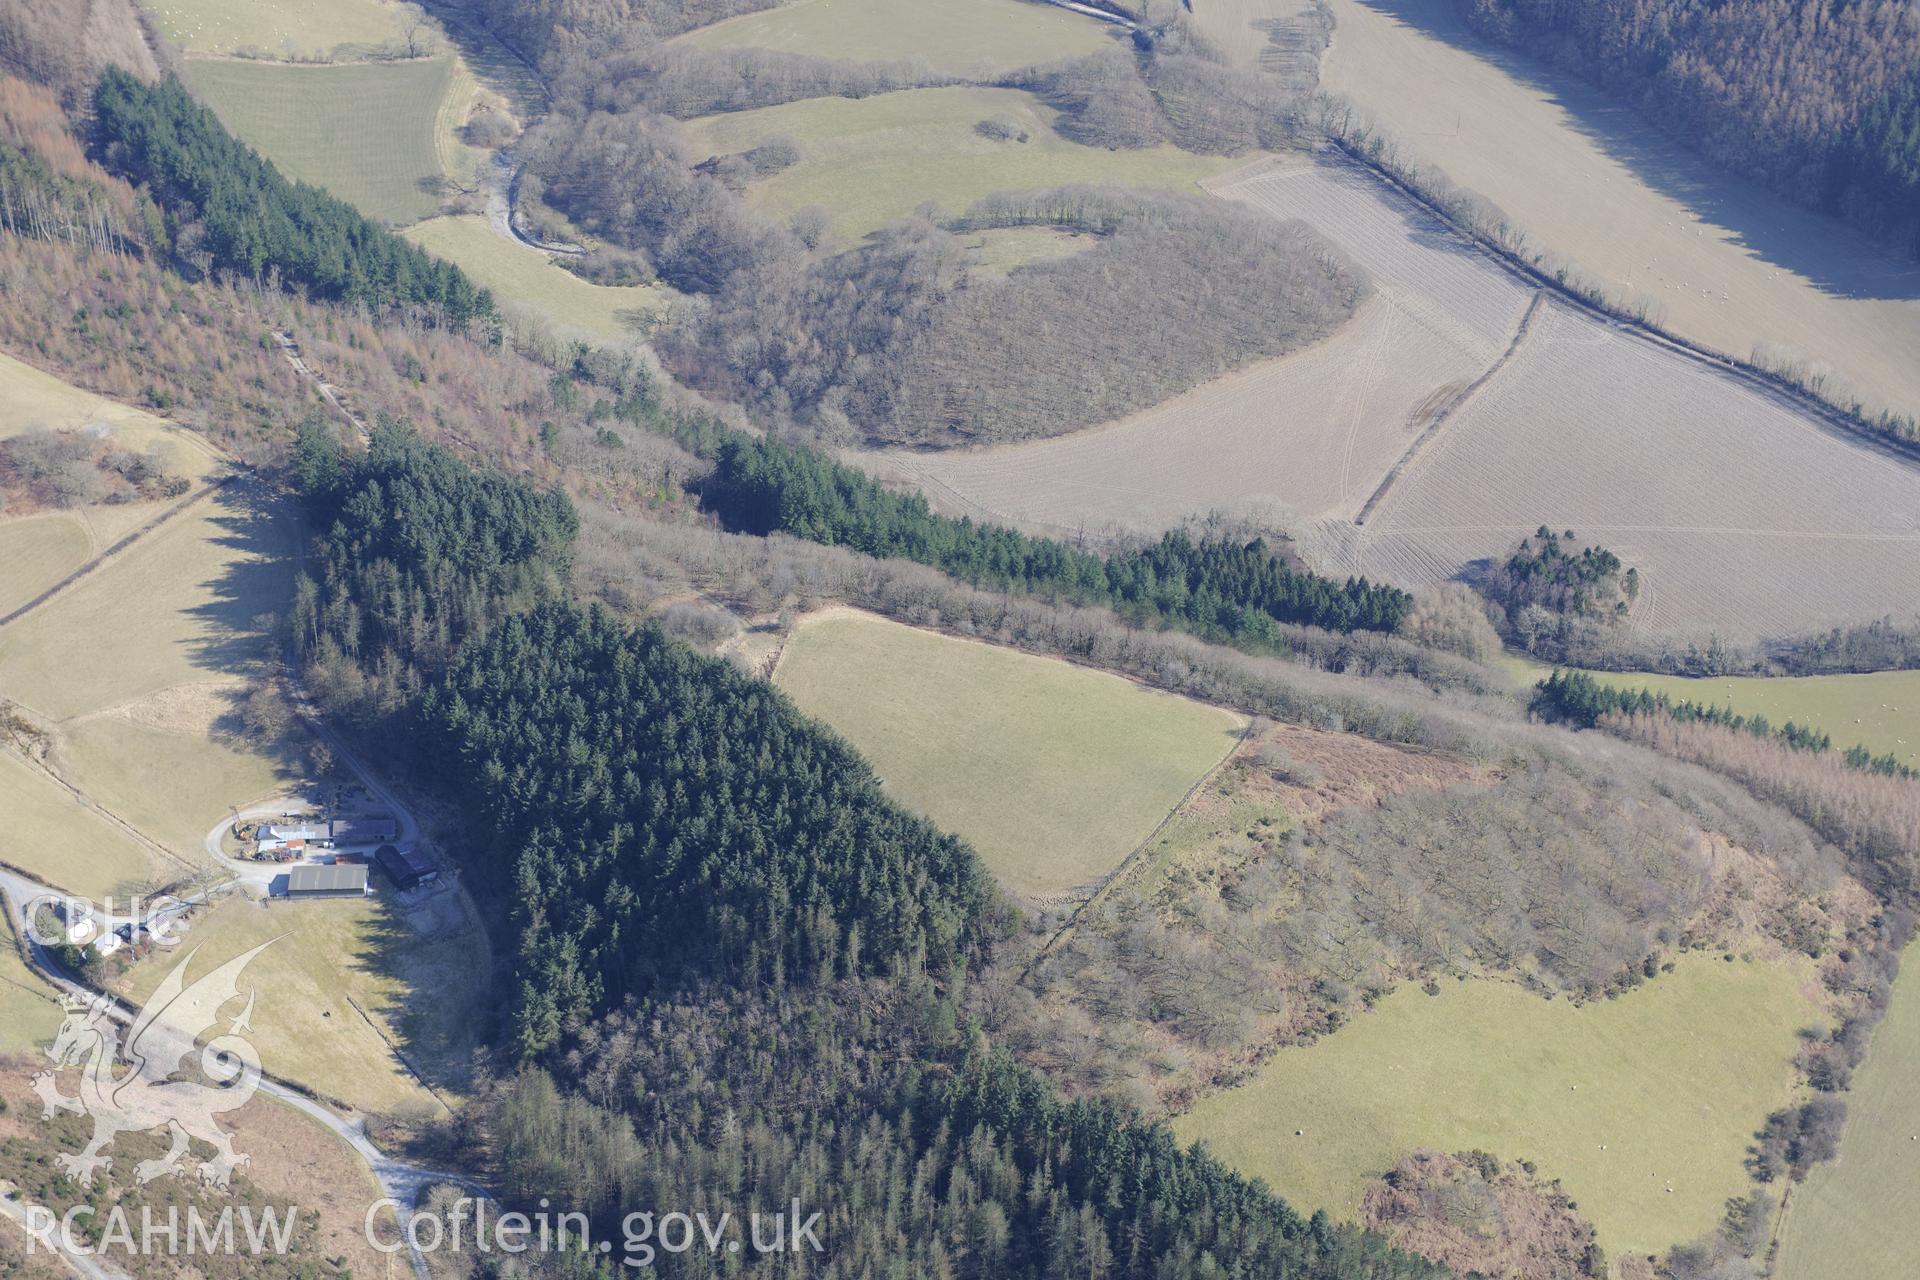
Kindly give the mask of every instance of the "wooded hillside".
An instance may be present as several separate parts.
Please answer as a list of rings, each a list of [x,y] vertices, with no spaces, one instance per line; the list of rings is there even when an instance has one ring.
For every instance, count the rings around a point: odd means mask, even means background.
[[[1082,1272],[1138,1280],[1211,1276],[1354,1280],[1424,1280],[1445,1270],[1392,1249],[1378,1236],[1299,1215],[1267,1191],[1114,1101],[1070,1100],[959,1021],[958,996],[1001,923],[993,892],[973,851],[887,800],[870,768],[842,739],[800,715],[776,689],[664,636],[558,600],[514,614],[528,575],[566,551],[570,511],[521,482],[477,472],[389,426],[376,441],[377,459],[347,459],[310,434],[297,471],[311,500],[364,508],[378,496],[402,494],[373,537],[328,533],[322,549],[342,607],[386,618],[503,618],[483,634],[473,628],[442,678],[421,696],[406,749],[417,780],[469,814],[477,838],[458,855],[508,921],[513,980],[505,1049],[527,1067],[487,1097],[488,1159],[514,1205],[556,1197],[589,1211],[609,1234],[639,1204],[712,1202],[817,1206],[824,1230],[809,1274],[855,1277],[910,1256],[922,1274],[986,1277]],[[699,1254],[660,1253],[651,1259],[663,1275],[704,1274]]]
[[[779,419],[803,422],[825,438],[945,446],[1055,435],[1153,405],[1210,377],[1317,342],[1350,316],[1368,288],[1357,270],[1307,225],[1275,221],[1219,202],[1071,188],[986,201],[958,223],[970,230],[1039,225],[1098,236],[1094,247],[1066,258],[1027,265],[998,280],[972,277],[958,239],[943,227],[919,220],[882,230],[858,248],[813,265],[792,282],[756,279],[720,293],[699,329],[666,348],[683,374]]]
[[[1847,218],[1920,254],[1920,10],[1906,0],[1457,0],[1470,23],[1482,33],[1530,52],[1632,100],[1655,125],[1728,167],[1796,200]]]
[[[365,217],[349,204],[303,183],[290,183],[273,166],[228,133],[211,111],[198,104],[174,76],[152,86],[117,68],[107,68],[94,92],[94,107],[101,155],[108,168],[129,181],[146,186],[164,209],[176,256],[204,274],[218,267],[252,279],[306,286],[317,297],[364,304],[374,309],[415,308],[456,330],[494,314],[493,299],[455,266],[435,258]]]
[[[498,885],[512,885],[511,913],[518,933],[512,1043],[522,1057],[553,1048],[564,1028],[671,981],[703,975],[751,985],[946,967],[980,944],[992,890],[972,850],[886,800],[869,766],[838,736],[802,716],[779,692],[722,661],[704,658],[650,626],[634,631],[605,614],[556,603],[512,619],[465,653],[422,704],[417,741],[421,769],[479,819],[468,863]]]

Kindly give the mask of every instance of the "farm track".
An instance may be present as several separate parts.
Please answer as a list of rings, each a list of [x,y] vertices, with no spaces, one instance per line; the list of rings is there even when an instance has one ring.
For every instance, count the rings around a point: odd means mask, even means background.
[[[1085,914],[1138,872],[1149,850],[1171,823],[1182,814],[1194,799],[1236,756],[1251,737],[1257,720],[1251,716],[1227,752],[1193,784],[1147,835],[1109,872],[1097,882],[1035,954],[1022,971],[1020,982],[1027,983],[1038,968],[1074,930]]]
[[[324,400],[353,426],[363,447],[370,443],[370,432],[364,422],[348,408],[338,390],[323,379],[305,360],[296,341],[288,334],[277,329],[272,331],[272,335],[287,361],[297,375],[314,387]]]
[[[151,855],[175,866],[189,876],[207,869],[166,848],[116,812],[100,804],[39,760],[23,753],[16,753],[33,769],[65,792],[80,806],[94,813],[127,836]]]
[[[1138,31],[1138,24],[1131,18],[1116,11],[1076,0],[1043,0],[1044,3],[1104,22],[1113,24],[1129,31]]]
[[[334,1109],[353,1110],[345,1105],[311,1088],[262,1069],[259,1079],[259,1091],[315,1120],[348,1145],[363,1162],[383,1195],[394,1203],[403,1226],[410,1220],[420,1193],[432,1185],[442,1183],[458,1186],[471,1194],[491,1195],[486,1186],[458,1172],[433,1169],[389,1155],[375,1147],[368,1137],[364,1118],[349,1120]],[[31,877],[8,871],[0,871],[0,910],[8,911],[26,963],[64,995],[103,1003],[109,1017],[128,1024],[142,1012],[122,995],[94,987],[64,968],[46,948],[30,940],[26,909],[30,902],[53,887]],[[418,1248],[408,1249],[416,1280],[433,1280],[424,1256]],[[124,1274],[113,1268],[102,1268],[107,1280],[125,1280]]]
[[[1249,165],[1206,184],[1214,194],[1315,227],[1371,275],[1376,291],[1341,331],[1310,349],[1223,377],[1126,420],[1065,437],[965,452],[866,454],[874,469],[915,479],[938,508],[1061,535],[1155,531],[1214,510],[1272,519],[1318,537],[1311,556],[1324,571],[1362,575],[1412,589],[1456,577],[1544,523],[1605,541],[1640,572],[1648,597],[1629,617],[1635,628],[1672,635],[1746,640],[1874,619],[1920,596],[1920,463],[1911,455],[1776,381],[1599,310],[1452,227],[1423,198],[1336,151]]]
[[[1649,342],[1681,354],[1721,374],[1746,382],[1810,417],[1820,425],[1848,439],[1909,462],[1920,463],[1920,441],[1909,445],[1871,428],[1856,417],[1786,379],[1748,361],[1693,341],[1649,322],[1604,308],[1483,234],[1460,224],[1420,189],[1341,144],[1332,145],[1348,161],[1417,204],[1510,273],[1601,322],[1631,332]]]
[[[499,36],[477,15],[463,7],[445,3],[425,5],[457,48],[463,62],[480,83],[509,102],[523,123],[530,124],[551,108],[551,92],[534,61]],[[487,195],[487,217],[497,236],[527,248],[571,256],[585,255],[587,249],[576,245],[546,242],[524,233],[513,219],[522,172],[509,148],[496,151],[480,176]]]
[[[0,627],[4,627],[65,592],[69,587],[115,560],[134,544],[237,478],[230,474],[214,480],[158,514],[121,538],[33,598],[0,617]]]
[[[1502,556],[1517,539],[1544,522],[1602,542],[1638,568],[1652,598],[1631,619],[1646,631],[1746,640],[1877,618],[1920,593],[1920,471],[1903,458],[1830,432],[1809,429],[1806,417],[1781,399],[1621,327],[1606,327],[1555,297],[1537,313],[1529,340],[1392,487],[1361,528],[1340,533],[1323,522],[1331,565],[1411,589],[1456,575],[1466,566]]]
[[[1305,517],[1350,517],[1428,421],[1432,405],[1484,373],[1506,349],[1533,295],[1430,217],[1389,196],[1353,167],[1305,156],[1251,163],[1204,183],[1205,189],[1281,218],[1298,218],[1320,231],[1373,277],[1374,291],[1339,331],[1309,348],[1224,375],[1124,420],[1050,439],[964,451],[886,451],[854,456],[880,472],[915,478],[939,508],[1062,535],[1159,531],[1192,515],[1226,509],[1268,518],[1278,507]]]
[[[1388,472],[1354,517],[1354,525],[1364,525],[1367,518],[1384,499],[1392,486],[1417,460],[1420,453],[1454,414],[1469,404],[1478,393],[1509,364],[1525,339],[1546,295],[1542,292],[1536,294],[1533,302],[1521,319],[1508,348],[1480,377],[1463,389],[1439,410],[1429,424]]]
[[[1920,409],[1920,268],[1827,217],[1726,174],[1604,90],[1475,34],[1455,6],[1328,0],[1337,31],[1325,65],[1327,87],[1400,136],[1404,154],[1490,201],[1527,232],[1529,243],[1572,263],[1606,286],[1658,304],[1658,326],[1707,348],[1746,356],[1760,342],[1778,344],[1800,358],[1828,366],[1867,397],[1912,414]]]

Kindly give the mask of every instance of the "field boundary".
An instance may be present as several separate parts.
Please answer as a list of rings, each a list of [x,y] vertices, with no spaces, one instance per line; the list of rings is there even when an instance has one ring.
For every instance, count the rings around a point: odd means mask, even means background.
[[[212,481],[179,502],[157,514],[30,600],[0,618],[0,627],[4,627],[63,592],[78,581],[101,568],[136,542],[237,478],[230,472]]]
[[[1382,502],[1395,482],[1410,468],[1445,423],[1477,396],[1480,391],[1509,364],[1530,332],[1533,322],[1547,297],[1545,290],[1536,290],[1506,350],[1479,376],[1460,391],[1436,413],[1433,419],[1393,464],[1352,520],[1356,526],[1364,526],[1367,519]]]
[[[490,40],[526,70],[530,81],[538,87],[546,106],[551,108],[552,96],[551,89],[536,62],[502,36],[478,14],[467,7],[450,3],[445,0],[426,0],[420,7],[439,24],[448,39],[482,84],[486,83],[480,67],[460,46],[455,33],[456,27],[478,31],[486,40]],[[504,97],[511,96],[496,88]]]
[[[142,1007],[120,993],[38,962],[37,956],[31,966],[35,971],[85,990],[106,1001],[128,1018],[138,1018]],[[260,1068],[260,1078],[281,1088],[350,1115],[363,1115],[368,1113],[348,1102],[313,1087]]]
[[[451,1115],[457,1109],[443,1097],[389,1033],[376,1021],[353,995],[343,989],[342,994],[346,1002],[387,1047],[394,1057],[426,1092],[432,1097]]]
[[[1705,366],[1815,419],[1817,425],[1850,442],[1868,445],[1887,456],[1911,466],[1920,466],[1920,442],[1907,442],[1872,428],[1860,418],[1781,376],[1755,364],[1672,333],[1648,321],[1605,307],[1486,234],[1462,223],[1433,196],[1360,151],[1355,145],[1330,134],[1321,155],[1329,152],[1407,198],[1517,278],[1551,293],[1578,311]]]
[[[102,805],[41,761],[18,752],[13,752],[32,768],[68,793],[75,802],[125,833],[143,848],[193,874],[201,873],[211,869],[167,848],[106,806]],[[9,868],[36,880],[40,877],[16,868]]]
[[[0,859],[0,871],[8,872],[46,888],[56,890],[72,898],[83,898],[87,896],[67,887],[4,859]],[[27,959],[23,952],[22,958]]]
[[[1249,716],[1246,724],[1227,751],[1188,789],[1139,844],[1102,878],[1095,882],[1092,890],[1072,911],[1029,961],[1021,973],[1020,981],[1025,984],[1039,966],[1073,930],[1085,913],[1105,898],[1118,883],[1137,869],[1150,847],[1173,821],[1180,816],[1193,800],[1239,753],[1253,735],[1259,717]]]

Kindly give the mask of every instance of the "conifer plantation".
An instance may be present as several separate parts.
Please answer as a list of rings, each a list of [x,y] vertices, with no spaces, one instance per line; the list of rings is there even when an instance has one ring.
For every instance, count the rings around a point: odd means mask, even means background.
[[[964,1276],[1261,1277],[1391,1280],[1446,1274],[1360,1230],[1302,1218],[1269,1192],[1112,1101],[1068,1101],[960,1018],[960,996],[1002,929],[1005,914],[974,851],[886,798],[868,765],[835,733],[803,717],[779,691],[664,635],[559,598],[576,519],[565,497],[460,461],[397,423],[382,424],[365,454],[348,455],[319,432],[306,433],[295,468],[311,511],[343,513],[317,540],[318,578],[302,586],[295,633],[326,689],[358,691],[361,711],[402,729],[415,782],[470,814],[477,840],[456,855],[488,895],[513,972],[502,1050],[518,1068],[490,1096],[502,1182],[522,1202],[562,1195],[612,1229],[634,1205],[728,1200],[767,1208],[817,1204],[835,1248],[810,1274],[853,1277],[912,1262],[919,1273]],[[701,1254],[660,1254],[660,1275],[701,1275]]]
[[[717,447],[715,472],[702,487],[703,502],[731,527],[760,535],[777,531],[878,557],[900,557],[928,564],[968,583],[1054,595],[1074,602],[1104,604],[1142,625],[1168,626],[1236,644],[1270,648],[1280,643],[1275,623],[1304,624],[1338,632],[1394,631],[1412,602],[1409,594],[1352,577],[1342,582],[1287,565],[1260,540],[1238,543],[1173,531],[1145,548],[1107,557],[1007,528],[933,514],[924,496],[893,494],[867,476],[812,450],[763,438],[729,435]]]
[[[0,0],[0,811],[7,915],[43,925],[21,883],[177,899],[207,960],[243,933],[286,940],[259,965],[259,1089],[295,1104],[233,1118],[253,1191],[305,1195],[296,1280],[753,1280],[1827,1280],[1785,1260],[1833,1173],[1892,1185],[1920,1113],[1884,1085],[1898,966],[1920,916],[1920,775],[1902,710],[1920,681],[1920,623],[1843,609],[1776,614],[1820,635],[1677,633],[1662,621],[1810,537],[1900,558],[1905,455],[1847,460],[1791,528],[1706,527],[1686,470],[1599,471],[1641,447],[1669,459],[1688,405],[1745,404],[1746,472],[1717,457],[1729,494],[1795,471],[1796,431],[1673,350],[1607,364],[1655,335],[1572,311],[1579,263],[1505,279],[1521,230],[1419,167],[1318,83],[1350,0],[1171,0],[1021,11],[1099,48],[1040,65],[1000,0],[506,0],[358,6],[404,27],[386,53],[322,44],[319,60],[407,59],[446,83],[437,105],[376,113],[441,142],[432,189],[472,277],[246,147],[192,96],[205,59],[255,56],[296,77],[307,54],[205,44],[210,24],[347,26],[330,1]],[[1481,31],[1593,77],[1716,159],[1897,240],[1919,234],[1920,20],[1908,0],[1458,0]],[[82,991],[153,1002],[174,965],[159,915],[83,939],[69,899],[61,948],[21,947],[0,994],[0,1054],[67,1059],[0,1095],[0,1180],[19,1204],[147,1204],[159,1130],[89,1162],[86,1120],[27,1100],[73,1071]],[[867,167],[832,120],[764,137],[680,121],[843,97],[848,119],[907,94],[962,104]],[[427,1216],[585,1218],[593,1246],[493,1250],[469,1236],[376,1259],[368,1199]],[[892,197],[969,155],[1045,184],[932,200],[853,243],[842,198]],[[1048,457],[995,449],[979,492],[905,451],[1034,440],[1117,419],[1206,383],[1208,392]],[[1210,178],[1183,196],[1058,183],[1047,154],[1108,166],[1103,148]],[[1715,680],[1662,696],[1599,668],[1878,676],[1755,699]],[[555,284],[649,299],[591,341],[538,298]],[[1834,1256],[1909,1253],[1852,1195]],[[1753,553],[1681,578],[1658,538],[1685,534]],[[954,31],[981,41],[975,72],[906,56]],[[810,644],[854,674],[801,712]],[[1262,479],[1338,466],[1337,508]],[[173,1257],[81,1269],[96,1280],[180,1280]],[[312,1124],[350,1176],[319,1178],[293,1133]],[[1125,829],[1096,866],[1073,851],[1103,812]],[[1097,688],[1192,719],[1106,714]],[[787,199],[824,168],[846,183],[814,206]],[[912,646],[850,641],[836,611]],[[727,47],[785,29],[809,48]]]
[[[93,98],[99,149],[106,166],[129,182],[145,185],[167,214],[168,231],[178,257],[205,272],[220,268],[257,281],[272,275],[285,285],[304,285],[314,296],[383,309],[418,309],[457,331],[494,315],[493,299],[455,266],[435,258],[367,219],[349,204],[303,183],[294,183],[227,132],[210,110],[198,104],[174,76],[152,86],[114,66],[100,76]]]

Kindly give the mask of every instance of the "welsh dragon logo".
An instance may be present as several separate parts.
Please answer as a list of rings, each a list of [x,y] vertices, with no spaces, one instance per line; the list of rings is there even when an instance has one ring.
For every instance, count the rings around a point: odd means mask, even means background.
[[[168,1129],[172,1146],[161,1158],[139,1161],[134,1171],[138,1183],[181,1174],[193,1138],[213,1146],[215,1157],[196,1166],[202,1184],[229,1188],[233,1171],[250,1160],[234,1150],[232,1137],[214,1118],[242,1107],[256,1092],[260,1078],[259,1053],[244,1035],[254,1008],[254,991],[248,988],[246,1006],[224,1031],[201,1044],[201,1036],[218,1025],[222,1007],[240,995],[239,975],[270,939],[186,985],[185,975],[191,952],[174,965],[153,995],[132,1019],[123,1051],[115,1005],[104,997],[62,1000],[67,1014],[48,1052],[55,1069],[37,1072],[31,1083],[44,1105],[43,1120],[62,1112],[93,1117],[93,1137],[81,1152],[57,1154],[58,1165],[81,1185],[91,1185],[96,1170],[111,1168],[111,1158],[101,1153],[122,1133]],[[59,1091],[55,1070],[80,1065],[79,1093],[69,1096]],[[184,1077],[189,1058],[198,1055],[199,1078]]]

